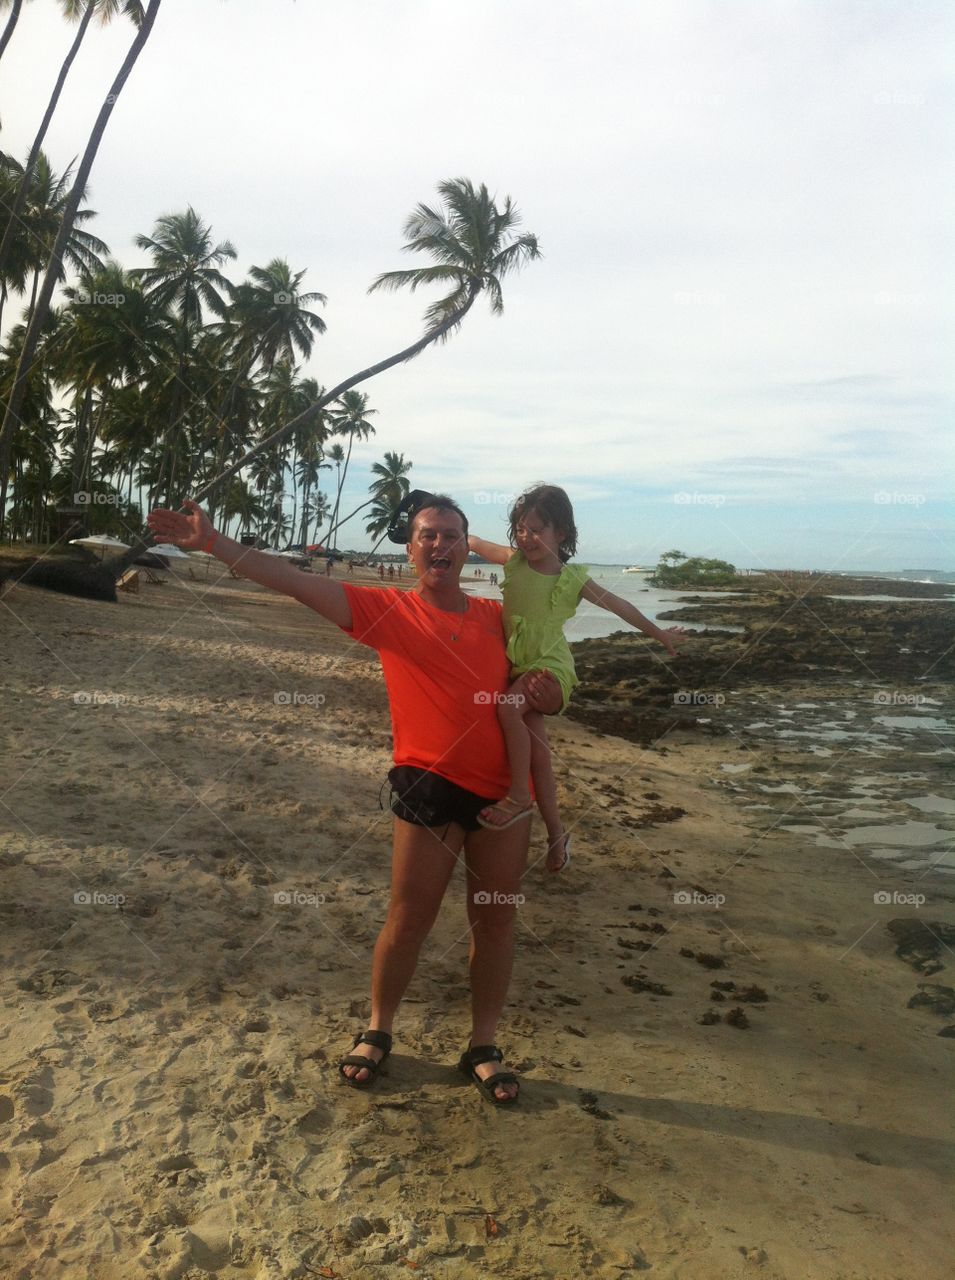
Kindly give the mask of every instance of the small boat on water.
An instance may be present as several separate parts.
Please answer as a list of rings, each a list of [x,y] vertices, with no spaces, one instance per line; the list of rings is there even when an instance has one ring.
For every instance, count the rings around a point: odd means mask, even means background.
[[[635,566],[631,566],[623,569],[623,573],[640,573],[653,572],[649,567]]]

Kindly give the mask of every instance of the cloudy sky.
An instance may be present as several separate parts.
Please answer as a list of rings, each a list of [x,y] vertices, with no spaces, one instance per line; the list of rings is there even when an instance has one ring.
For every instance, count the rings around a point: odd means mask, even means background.
[[[667,548],[726,558],[743,567],[955,568],[950,517],[952,296],[952,101],[943,76],[955,15],[947,0],[588,0],[164,0],[153,34],[115,110],[89,184],[96,232],[128,267],[142,262],[132,237],[188,203],[240,252],[231,278],[278,255],[307,272],[303,287],[326,292],[328,333],[317,342],[309,371],[327,386],[405,345],[418,334],[426,298],[364,292],[378,272],[411,264],[400,250],[403,218],[446,177],[466,176],[514,199],[545,255],[507,285],[504,317],[473,313],[453,341],[367,384],[378,433],[357,451],[350,497],[365,497],[369,464],[389,449],[413,458],[415,486],[450,490],[468,510],[477,533],[500,536],[508,497],[537,479],[566,485],[577,510],[581,560],[652,563]],[[3,148],[25,154],[71,34],[53,0],[32,0],[3,61]],[[131,34],[127,22],[91,30],[46,144],[58,169],[79,152]]]

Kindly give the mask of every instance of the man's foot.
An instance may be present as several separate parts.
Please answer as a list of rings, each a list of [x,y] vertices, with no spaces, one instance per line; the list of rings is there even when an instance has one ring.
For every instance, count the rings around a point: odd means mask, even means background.
[[[548,872],[556,874],[564,870],[570,864],[570,854],[571,836],[564,832],[559,838],[549,843],[546,866]]]
[[[391,1034],[377,1030],[368,1030],[355,1038],[353,1045],[354,1052],[342,1060],[339,1065],[339,1071],[345,1082],[359,1088],[368,1087],[376,1077],[381,1064],[391,1051],[392,1039]],[[358,1059],[367,1060],[368,1065],[364,1067]]]
[[[469,1046],[468,1048],[459,1060],[459,1070],[472,1080],[486,1098],[497,1106],[514,1103],[518,1098],[520,1084],[514,1073],[502,1069],[503,1055],[495,1045]]]
[[[491,829],[503,830],[532,815],[533,803],[529,797],[515,799],[510,796],[506,796],[501,800],[482,809],[477,816],[478,823],[483,827]]]

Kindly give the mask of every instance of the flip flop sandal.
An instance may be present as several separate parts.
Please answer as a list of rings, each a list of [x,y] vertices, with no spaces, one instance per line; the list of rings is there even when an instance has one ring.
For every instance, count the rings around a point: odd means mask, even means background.
[[[555,875],[565,871],[570,864],[571,858],[570,850],[571,842],[571,834],[565,834],[563,842],[563,851],[564,857],[560,867],[552,869],[548,868],[549,874]]]
[[[355,1037],[352,1048],[357,1047],[360,1042],[384,1050],[382,1058],[376,1061],[362,1055],[352,1054],[343,1058],[339,1064],[339,1073],[345,1084],[360,1089],[367,1088],[375,1082],[379,1069],[389,1055],[392,1047],[393,1040],[391,1034],[376,1030],[368,1030]],[[364,1080],[348,1077],[343,1069],[347,1066],[363,1067],[370,1072]]]
[[[502,823],[491,822],[484,819],[479,812],[476,819],[479,824],[486,829],[497,830],[505,830],[526,818],[532,817],[534,804],[530,802],[523,808],[517,810],[509,819]],[[507,796],[500,801],[486,807],[490,809],[500,809],[507,804],[513,805],[517,803],[511,797]]]
[[[515,1083],[520,1089],[520,1079],[512,1072],[507,1071],[499,1072],[485,1080],[475,1070],[476,1066],[490,1061],[503,1062],[503,1055],[496,1045],[470,1046],[462,1055],[458,1065],[461,1072],[476,1084],[483,1096],[494,1105],[508,1105],[518,1102],[519,1094],[499,1098],[494,1090],[502,1083]]]

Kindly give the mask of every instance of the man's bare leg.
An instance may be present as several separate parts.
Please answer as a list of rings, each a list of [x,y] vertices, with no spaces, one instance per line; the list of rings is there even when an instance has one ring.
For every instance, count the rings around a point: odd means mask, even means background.
[[[372,976],[370,1028],[391,1033],[394,1016],[415,970],[420,949],[434,922],[464,840],[465,832],[458,824],[433,829],[410,824],[396,817],[394,823],[391,892],[388,914],[375,945]],[[373,1045],[361,1043],[350,1052],[378,1061],[384,1052]],[[346,1066],[343,1071],[349,1078],[364,1081],[370,1072],[358,1066]]]
[[[508,990],[512,970],[516,916],[516,897],[520,894],[521,878],[526,867],[529,832],[525,823],[501,832],[484,829],[466,834],[465,843],[467,911],[471,928],[469,962],[472,996],[472,1026],[471,1043],[475,1045],[492,1044]],[[485,1080],[504,1068],[499,1063],[490,1062],[476,1066],[477,1074]],[[503,1084],[494,1092],[502,1099],[518,1093],[516,1084]]]

